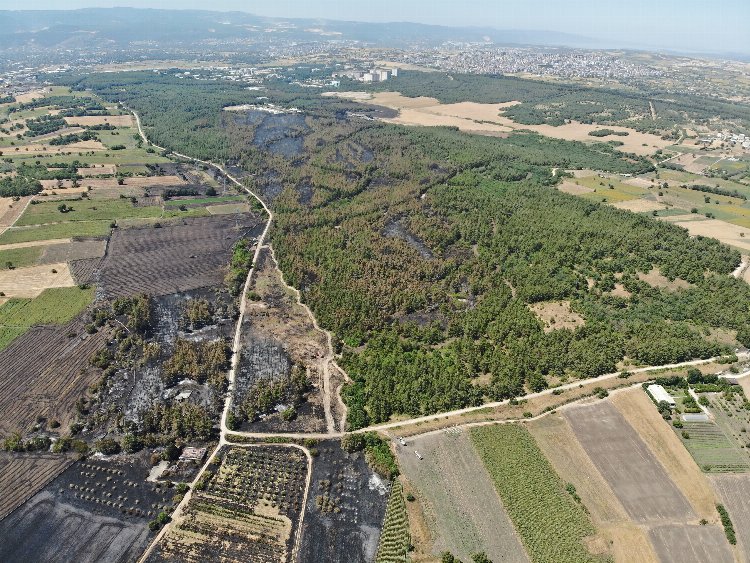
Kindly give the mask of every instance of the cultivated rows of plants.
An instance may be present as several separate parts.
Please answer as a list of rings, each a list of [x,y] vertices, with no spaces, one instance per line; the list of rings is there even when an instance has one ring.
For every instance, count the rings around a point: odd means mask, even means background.
[[[376,559],[376,563],[392,563],[408,561],[408,554],[410,547],[410,541],[409,524],[403,492],[403,488],[400,481],[393,480],[385,517],[381,531]]]

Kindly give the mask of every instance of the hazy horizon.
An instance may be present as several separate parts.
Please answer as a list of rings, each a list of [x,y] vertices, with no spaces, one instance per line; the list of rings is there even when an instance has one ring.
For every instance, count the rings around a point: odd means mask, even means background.
[[[692,0],[662,0],[657,3],[641,0],[626,2],[607,0],[570,0],[563,2],[552,0],[506,0],[495,2],[484,0],[466,0],[460,3],[447,0],[414,0],[410,1],[382,0],[376,5],[328,0],[280,0],[272,4],[229,0],[216,0],[207,6],[205,2],[196,0],[162,0],[157,7],[149,0],[36,0],[29,2],[0,0],[0,10],[62,10],[121,7],[219,11],[239,11],[267,17],[304,18],[386,23],[391,22],[409,22],[456,27],[487,27],[510,30],[533,30],[563,32],[599,40],[608,46],[692,52],[750,54],[750,35],[745,28],[750,18],[750,4],[741,0],[723,0],[709,4]]]

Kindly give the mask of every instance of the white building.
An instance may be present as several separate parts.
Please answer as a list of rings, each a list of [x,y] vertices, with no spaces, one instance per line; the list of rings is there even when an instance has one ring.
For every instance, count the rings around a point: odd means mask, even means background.
[[[649,393],[657,403],[664,401],[668,403],[671,406],[675,406],[676,404],[675,400],[671,396],[664,388],[663,386],[656,384],[652,384],[647,387],[647,390]]]

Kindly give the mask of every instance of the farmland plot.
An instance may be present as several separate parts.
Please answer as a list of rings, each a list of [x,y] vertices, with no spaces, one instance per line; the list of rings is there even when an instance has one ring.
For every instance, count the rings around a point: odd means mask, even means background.
[[[112,236],[107,256],[102,265],[99,277],[103,293],[108,297],[120,297],[144,292],[154,296],[223,284],[223,271],[229,260],[233,244],[241,238],[258,234],[262,228],[261,221],[256,217],[244,215],[240,218],[223,216],[186,219],[179,225],[156,228],[150,227],[116,230]]]
[[[617,409],[607,402],[599,402],[591,405],[567,409],[565,415],[575,434],[594,464],[610,486],[628,514],[636,521],[644,522],[654,519],[695,519],[695,513],[686,498],[669,477],[662,466]]]
[[[408,439],[408,446],[398,446],[399,463],[405,476],[417,491],[420,501],[426,506],[425,511],[434,539],[433,554],[437,556],[444,550],[448,550],[466,562],[472,552],[483,551],[494,561],[525,561],[529,560],[500,499],[467,433],[433,433],[432,434]],[[414,453],[415,449],[424,457],[421,461]]]
[[[20,508],[0,522],[0,534],[4,540],[0,545],[0,561],[47,561],[51,562],[88,561],[133,561],[145,548],[151,536],[147,524],[159,511],[171,509],[173,491],[164,486],[146,483],[143,479],[147,472],[147,465],[142,458],[128,463],[100,460],[75,463]]]
[[[381,525],[384,517],[388,495],[388,483],[379,478],[367,465],[361,452],[349,454],[342,450],[339,441],[327,440],[317,444],[318,455],[313,458],[312,479],[303,524],[299,562],[351,563],[369,563],[375,559]]]
[[[679,563],[690,562],[701,563],[709,561],[719,563],[731,563],[735,561],[723,532],[718,526],[689,526],[678,524],[653,527],[649,533],[661,563]]]
[[[0,521],[44,487],[61,472],[73,463],[73,458],[62,455],[24,453],[18,454],[2,452],[0,456],[0,489],[3,493],[0,499]]]
[[[307,457],[298,448],[279,446],[252,446],[247,448],[231,447],[223,452],[220,464],[212,464],[209,475],[193,493],[186,509],[149,557],[149,561],[220,561],[224,562],[267,561],[292,561],[299,518],[305,503],[305,487],[307,475]],[[219,546],[216,542],[217,537],[222,538]]]
[[[733,521],[737,536],[739,547],[744,554],[746,558],[750,558],[750,528],[747,524],[750,520],[750,475],[712,475],[708,477],[712,486],[717,493]]]

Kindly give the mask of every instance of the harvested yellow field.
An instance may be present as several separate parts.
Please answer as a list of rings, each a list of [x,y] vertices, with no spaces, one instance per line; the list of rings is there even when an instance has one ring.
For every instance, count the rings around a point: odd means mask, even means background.
[[[14,202],[12,198],[0,198],[0,234],[5,231],[8,227],[12,226],[18,218],[23,212],[31,198],[32,197],[23,197]]]
[[[78,174],[85,177],[101,175],[114,174],[116,173],[116,165],[112,164],[100,164],[87,167],[78,168]]]
[[[423,97],[411,98],[402,96],[399,92],[384,92],[373,94],[369,99],[359,96],[353,97],[351,92],[333,93],[333,95],[384,106],[399,111],[399,116],[385,121],[404,125],[425,126],[455,126],[464,131],[482,134],[495,134],[518,130],[529,130],[549,137],[582,142],[600,142],[608,139],[592,137],[589,133],[602,127],[597,125],[574,122],[556,127],[549,125],[527,125],[519,124],[501,114],[504,109],[519,102],[491,104],[483,104],[471,102],[463,102],[451,104],[442,104],[433,98]],[[656,135],[644,133],[625,127],[608,125],[607,128],[615,131],[628,132],[627,136],[617,136],[616,140],[622,142],[621,150],[642,155],[652,154],[656,148],[666,148],[670,143]]]
[[[8,297],[34,298],[43,292],[46,288],[67,287],[72,287],[76,284],[66,263],[56,263],[9,270],[0,270],[0,291]]]
[[[558,190],[572,195],[581,195],[581,194],[593,192],[595,189],[588,187],[573,183],[573,182],[566,181],[558,186]]]
[[[741,227],[718,219],[707,219],[703,220],[694,220],[672,221],[677,225],[686,228],[689,232],[691,236],[702,236],[715,238],[722,242],[745,251],[750,251],[750,230],[745,227]]]
[[[30,153],[37,154],[58,154],[71,152],[94,151],[103,151],[107,149],[101,141],[83,141],[74,143],[67,145],[56,146],[41,144],[33,144],[15,148],[19,149],[8,153],[12,156],[21,154],[25,155]]]
[[[656,201],[643,199],[635,199],[633,200],[629,200],[618,202],[613,204],[613,207],[634,212],[643,212],[660,211],[668,208],[662,203]]]
[[[109,124],[118,127],[130,127],[134,125],[134,121],[132,115],[117,115],[115,116],[89,116],[65,117],[66,122],[71,125],[76,125],[87,126]]]
[[[27,103],[36,99],[43,97],[47,93],[48,89],[43,89],[39,90],[36,90],[15,96],[17,102],[22,103]]]
[[[559,329],[574,329],[585,324],[584,319],[579,314],[572,310],[569,301],[561,301],[559,302],[550,302],[536,303],[529,306],[531,310],[545,325],[544,332],[548,332]]]

